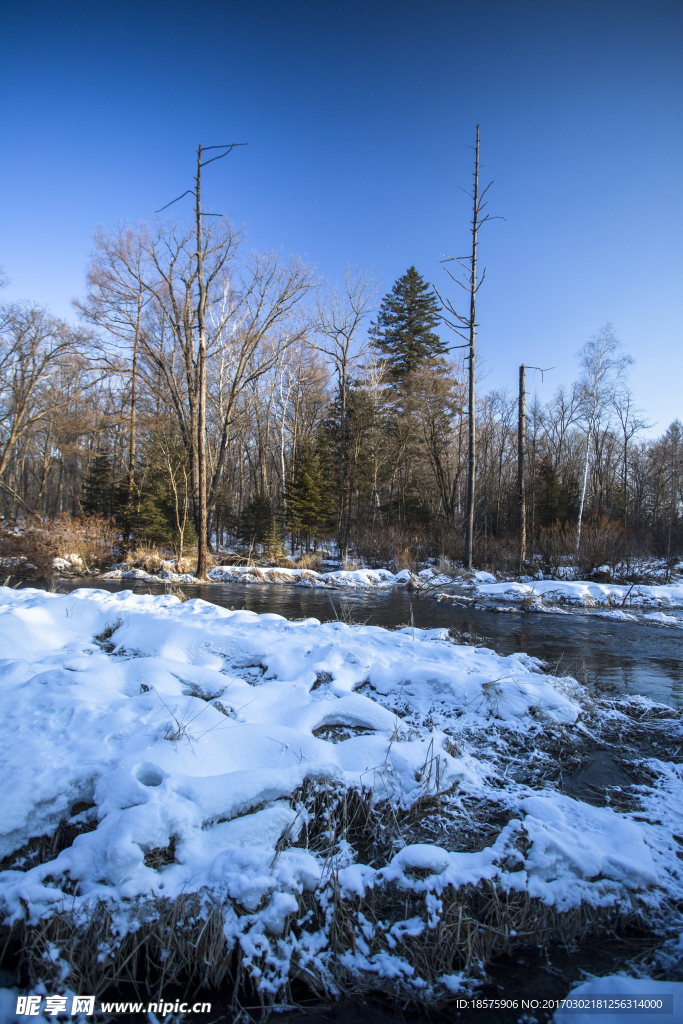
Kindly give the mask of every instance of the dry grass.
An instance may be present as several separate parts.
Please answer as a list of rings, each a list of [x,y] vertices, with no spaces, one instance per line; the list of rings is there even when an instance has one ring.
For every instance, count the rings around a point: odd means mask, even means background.
[[[0,523],[0,569],[8,575],[33,578],[48,578],[56,572],[68,571],[63,569],[55,570],[54,559],[62,558],[70,562],[74,572],[87,574],[97,572],[110,563],[118,548],[118,535],[111,521],[100,517],[74,517],[63,515],[52,519],[18,520],[7,523]]]
[[[155,544],[142,542],[126,552],[124,560],[129,568],[137,568],[142,569],[152,574],[157,574],[163,570],[170,568],[174,572],[180,574],[190,573],[194,574],[197,564],[197,553],[196,548],[189,548],[181,559],[177,559],[170,550],[161,548]],[[241,564],[246,561],[208,553],[207,558],[207,565],[209,569],[222,564]]]
[[[139,568],[153,574],[160,572],[165,567],[164,563],[171,561],[172,557],[168,551],[160,548],[156,544],[142,542],[126,552],[124,560],[130,568]]]
[[[289,829],[277,844],[276,855],[290,844],[312,850],[324,861],[323,880],[317,889],[299,894],[297,910],[288,916],[283,935],[264,935],[244,946],[225,940],[224,921],[240,922],[248,934],[254,918],[235,900],[204,890],[168,900],[157,896],[116,904],[99,900],[77,911],[68,897],[62,910],[34,924],[19,922],[4,933],[29,983],[58,984],[65,961],[69,966],[69,986],[98,995],[128,984],[148,995],[173,985],[231,990],[236,1010],[241,1001],[261,1002],[266,1017],[269,1003],[291,999],[291,983],[302,980],[317,997],[349,1000],[380,992],[406,1003],[434,1003],[449,996],[439,985],[439,976],[460,972],[474,980],[485,977],[487,963],[495,956],[512,954],[518,947],[577,942],[588,935],[648,922],[636,895],[626,896],[621,906],[597,909],[585,905],[564,914],[522,892],[505,891],[492,881],[443,889],[439,914],[427,895],[377,879],[361,898],[341,892],[337,866],[340,851],[351,843],[361,861],[380,868],[404,842],[435,841],[424,821],[442,817],[448,793],[427,793],[408,811],[400,811],[388,801],[374,805],[370,790],[346,789],[334,782],[307,782],[292,796],[292,805],[306,811],[298,835]],[[418,988],[406,977],[382,978],[367,962],[378,954],[394,954],[408,962],[427,986]],[[74,837],[63,832],[51,843],[40,839],[34,858],[49,860]],[[157,870],[175,860],[174,841],[166,847],[146,851],[145,862]],[[482,812],[493,835],[506,821],[500,807],[473,808],[472,815]],[[469,837],[460,831],[458,849],[474,848],[482,839],[480,827]],[[416,918],[424,923],[418,935],[402,933],[402,922]],[[52,880],[67,894],[77,894],[77,884],[63,878]],[[308,956],[306,935],[316,935],[317,958]],[[518,838],[520,861],[529,846],[523,829]],[[360,953],[367,969],[359,969],[348,957]],[[267,981],[262,991],[255,991],[253,978]],[[130,921],[131,931],[120,928],[122,913]],[[50,954],[57,947],[60,961]]]
[[[94,830],[98,822],[85,821],[77,822],[64,820],[59,823],[56,831],[52,834],[32,838],[22,847],[0,860],[0,871],[9,870],[26,870],[40,864],[48,863],[57,857],[61,851],[70,847],[77,835]],[[83,811],[88,810],[95,805],[83,803],[72,808],[72,817]]]
[[[413,572],[415,572],[417,568],[416,560],[413,552],[409,548],[405,547],[397,551],[397,552],[393,561],[396,571],[407,569]]]
[[[31,983],[58,984],[62,965],[48,954],[56,947],[70,968],[69,986],[96,995],[127,983],[148,994],[173,985],[232,990],[235,1003],[246,994],[269,1002],[288,997],[291,981],[301,980],[319,997],[353,999],[378,991],[405,1002],[433,1002],[446,994],[438,988],[438,977],[458,971],[473,978],[483,978],[486,964],[495,956],[512,953],[517,946],[546,945],[553,941],[574,942],[588,935],[638,922],[642,915],[635,898],[629,907],[596,909],[584,906],[563,914],[524,893],[504,892],[491,882],[446,889],[441,895],[442,912],[434,923],[424,896],[390,884],[371,888],[364,899],[349,899],[344,896],[333,868],[324,889],[299,895],[297,911],[288,918],[283,936],[267,936],[248,957],[238,944],[229,945],[224,936],[225,916],[248,917],[234,900],[220,901],[208,891],[182,895],[174,900],[158,898],[131,901],[127,909],[138,928],[120,935],[113,919],[119,908],[103,902],[94,903],[85,917],[66,909],[30,927],[22,922],[14,927],[9,944],[17,946],[22,968]],[[341,961],[344,954],[357,954],[362,947],[367,957],[390,952],[405,958],[428,986],[420,990],[401,978],[387,979],[370,970],[356,970]],[[316,962],[305,956],[305,933],[326,932],[326,941]],[[425,925],[420,935],[400,937],[394,927],[409,918],[420,918]],[[266,976],[272,991],[254,994],[250,977]]]
[[[313,570],[314,571],[322,571],[322,555],[318,552],[310,552],[308,553],[303,553],[299,558],[296,563],[297,568]]]
[[[461,563],[448,558],[445,555],[441,554],[438,559],[435,568],[440,574],[449,576],[460,577],[463,572],[463,567]]]
[[[192,558],[185,556],[177,561],[174,567],[174,571],[179,574],[194,573],[196,568],[197,560],[196,556]]]

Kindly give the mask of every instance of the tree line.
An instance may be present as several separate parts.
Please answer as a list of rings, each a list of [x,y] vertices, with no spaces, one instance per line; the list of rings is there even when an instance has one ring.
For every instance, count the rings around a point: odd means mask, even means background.
[[[173,218],[95,233],[85,295],[75,303],[79,326],[68,324],[34,303],[5,303],[0,309],[0,500],[5,517],[102,516],[115,522],[123,550],[144,542],[172,549],[178,557],[197,546],[197,575],[205,575],[208,551],[234,544],[267,557],[331,544],[372,564],[403,563],[434,555],[492,568],[529,568],[537,557],[559,564],[574,555],[588,572],[604,562],[656,554],[674,561],[682,545],[683,426],[677,420],[655,441],[643,435],[649,425],[635,405],[628,381],[631,362],[608,324],[581,348],[576,382],[558,387],[549,402],[525,392],[526,368],[520,367],[520,392],[502,388],[480,394],[475,355],[478,229],[489,219],[479,184],[479,136],[477,132],[471,256],[459,261],[470,307],[461,313],[411,266],[381,300],[374,276],[348,268],[342,284],[328,285],[297,257],[252,251],[228,218],[205,219],[200,202],[201,170],[210,160],[198,149],[194,224]]]
[[[467,361],[454,356],[438,331],[443,307],[415,267],[409,268],[377,306],[377,284],[370,276],[348,270],[342,286],[321,285],[301,260],[246,251],[242,235],[227,222],[202,228],[206,283],[206,376],[207,542],[211,547],[240,543],[255,552],[280,553],[285,545],[310,550],[332,542],[374,564],[417,554],[464,558],[469,426]],[[0,491],[5,517],[91,514],[114,518],[125,544],[145,540],[182,553],[196,544],[199,530],[197,426],[199,395],[196,307],[197,271],[191,230],[169,220],[152,226],[97,233],[84,298],[77,303],[82,326],[70,326],[28,302],[4,304],[0,324]],[[642,436],[647,425],[628,386],[629,361],[608,325],[580,350],[578,379],[543,404],[535,394],[526,401],[525,478],[529,560],[537,553],[551,558],[553,544],[570,550],[580,522],[607,532],[621,547],[675,558],[682,549],[683,428],[677,420],[655,441]],[[473,544],[475,564],[503,567],[515,563],[519,535],[518,460],[518,394],[510,388],[482,393],[476,403],[477,450]]]

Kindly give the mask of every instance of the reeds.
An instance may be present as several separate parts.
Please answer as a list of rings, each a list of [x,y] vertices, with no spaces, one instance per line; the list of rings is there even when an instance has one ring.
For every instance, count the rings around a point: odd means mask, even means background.
[[[67,963],[70,988],[98,995],[131,983],[138,992],[150,994],[174,985],[232,991],[235,1007],[245,995],[260,998],[266,1004],[291,997],[290,984],[302,980],[318,997],[353,999],[377,991],[408,1003],[437,1003],[448,995],[438,979],[457,971],[474,980],[484,978],[488,961],[522,946],[542,946],[558,940],[568,944],[608,929],[620,929],[643,919],[635,896],[623,906],[595,908],[585,905],[562,913],[523,892],[504,891],[491,881],[444,890],[436,901],[391,883],[370,888],[365,897],[353,899],[344,894],[333,870],[321,890],[302,893],[282,935],[253,934],[254,919],[233,901],[204,890],[169,900],[155,897],[131,901],[125,907],[129,930],[121,930],[122,907],[112,902],[94,902],[86,914],[65,909],[35,924],[17,923],[7,937],[18,951],[21,967],[29,983],[57,984]],[[383,976],[376,964],[386,954],[400,957],[407,970],[394,977]],[[401,923],[413,919],[424,923],[418,934],[402,934]],[[251,932],[251,940],[240,944],[239,935]],[[226,922],[237,939],[226,940]]]

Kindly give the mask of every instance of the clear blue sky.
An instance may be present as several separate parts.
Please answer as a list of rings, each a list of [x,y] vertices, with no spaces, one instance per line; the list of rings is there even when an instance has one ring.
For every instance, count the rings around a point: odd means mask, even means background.
[[[69,301],[81,293],[94,227],[143,219],[191,184],[195,145],[236,140],[250,143],[205,172],[205,204],[247,225],[252,245],[301,253],[329,278],[339,278],[346,262],[377,270],[385,290],[412,264],[441,287],[447,287],[439,253],[467,251],[469,207],[458,185],[469,185],[475,123],[481,121],[483,177],[494,180],[490,210],[507,218],[484,228],[480,255],[489,272],[480,296],[480,350],[489,374],[483,387],[516,387],[518,363],[558,366],[538,392],[544,397],[575,374],[575,351],[608,319],[636,362],[632,378],[637,398],[660,430],[683,412],[683,141],[683,5],[680,0],[503,0],[282,0],[90,1],[0,0],[2,159],[0,163],[0,260],[12,282],[5,295],[44,301],[59,315],[73,317]]]

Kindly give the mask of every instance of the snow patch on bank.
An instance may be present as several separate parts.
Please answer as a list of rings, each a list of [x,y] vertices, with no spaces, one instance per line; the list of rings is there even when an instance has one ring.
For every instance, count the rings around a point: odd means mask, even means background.
[[[428,568],[415,573],[405,569],[395,573],[385,568],[375,569],[337,570],[324,573],[302,568],[241,566],[215,566],[207,573],[209,581],[221,583],[254,583],[340,589],[346,588],[383,590],[406,586],[421,589],[452,582],[451,578]],[[128,569],[123,566],[117,566],[100,577],[104,579],[135,579],[176,583],[200,583],[198,579],[190,574],[177,574],[165,569],[157,574],[151,574],[141,569]],[[488,581],[496,579],[487,573],[477,573],[476,576]]]
[[[481,600],[500,601],[544,607],[556,604],[588,608],[613,608],[617,610],[623,608],[670,608],[683,607],[683,583],[674,583],[666,585],[624,585],[583,581],[567,582],[552,580],[545,580],[532,583],[511,582],[481,583],[475,586],[476,597]]]

